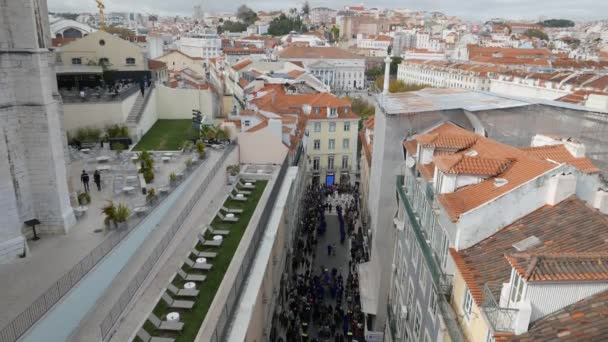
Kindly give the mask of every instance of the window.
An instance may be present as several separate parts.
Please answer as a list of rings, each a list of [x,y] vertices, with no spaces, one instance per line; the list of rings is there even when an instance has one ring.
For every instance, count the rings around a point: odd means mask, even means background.
[[[466,318],[468,321],[471,312],[472,306],[472,297],[468,288],[469,287],[465,287],[464,291],[465,291],[464,295],[463,306],[463,311]]]
[[[321,123],[314,123],[314,131],[317,132],[321,132]]]
[[[416,340],[419,340],[419,337],[421,325],[421,310],[419,305],[416,306],[416,311],[414,319],[413,330],[413,334]]]
[[[128,57],[130,58],[126,58],[126,64],[129,65],[134,65],[135,63],[135,58],[134,58]]]
[[[349,113],[349,109],[351,108],[348,107],[344,107],[344,113],[347,114]],[[346,128],[346,124],[350,124],[349,123],[345,123],[345,126]],[[345,128],[345,132],[347,129]]]
[[[82,63],[82,62],[81,58],[72,58],[72,64],[79,65],[83,64]]]
[[[407,297],[406,305],[408,310],[408,314],[406,319],[409,320],[412,316],[411,314],[413,301],[414,289],[413,283],[411,279],[410,278],[409,285],[409,289]]]
[[[412,262],[415,270],[416,269],[418,268],[419,258],[418,248],[417,248],[416,244],[413,244],[412,253]]]
[[[344,125],[344,131],[350,131],[350,122],[345,122]]]
[[[315,114],[319,114],[320,112],[320,108],[318,107],[314,107],[314,112]]]
[[[342,157],[342,167],[343,169],[347,169],[349,164],[349,157],[346,155]]]
[[[348,138],[344,138],[343,140],[343,144],[342,145],[343,149],[349,149],[349,140]]]
[[[109,64],[109,59],[107,58],[100,58],[99,61],[99,65],[105,65]]]
[[[320,161],[319,157],[315,157],[313,160],[313,170],[318,171],[320,166]]]
[[[248,127],[250,126],[250,120],[245,120],[244,123],[245,126]]]
[[[427,270],[424,263],[422,263],[420,271],[419,279],[421,288],[421,292],[422,292],[421,296],[423,297],[425,292],[426,292],[427,280]]]
[[[337,116],[337,108],[330,108],[330,116]]]
[[[435,316],[437,312],[437,297],[435,293],[434,289],[431,289],[430,293],[429,308],[429,312],[433,320],[435,319]]]
[[[100,46],[104,46],[105,44],[105,40],[101,39],[100,41],[99,39],[99,44]]]
[[[329,125],[329,132],[335,132],[336,128],[336,123],[334,122],[330,122]]]
[[[335,139],[329,139],[328,148],[330,150],[334,150],[335,148]]]
[[[328,156],[328,169],[332,170],[334,167],[334,156]]]
[[[319,139],[315,139],[314,142],[314,150],[319,150],[320,148],[320,141]]]
[[[523,288],[525,284],[518,273],[516,271],[512,271],[513,275],[512,281],[511,284],[511,302],[516,303],[520,301],[522,296],[523,290]]]

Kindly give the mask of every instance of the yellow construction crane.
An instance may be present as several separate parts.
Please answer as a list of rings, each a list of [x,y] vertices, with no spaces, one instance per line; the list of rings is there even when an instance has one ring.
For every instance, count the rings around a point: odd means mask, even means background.
[[[99,25],[100,29],[104,29],[105,27],[105,18],[104,13],[105,5],[103,4],[103,0],[95,0],[97,7],[99,11]]]

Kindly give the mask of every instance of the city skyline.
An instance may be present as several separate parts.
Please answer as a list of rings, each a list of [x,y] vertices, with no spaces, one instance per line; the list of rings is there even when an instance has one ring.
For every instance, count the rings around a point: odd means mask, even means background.
[[[468,20],[487,20],[494,17],[503,17],[511,19],[523,19],[534,20],[540,17],[555,18],[562,18],[576,20],[601,20],[608,9],[608,3],[602,3],[589,0],[585,0],[575,3],[564,0],[531,2],[520,0],[499,0],[458,2],[443,0],[435,0],[430,2],[419,0],[415,0],[405,3],[389,0],[381,0],[371,3],[362,3],[365,7],[404,8],[425,11],[439,11],[451,16],[458,16]],[[238,6],[245,3],[232,3],[222,7],[217,3],[211,3],[203,1],[177,0],[170,2],[155,0],[134,0],[128,4],[115,0],[105,0],[106,12],[132,12],[151,13],[165,15],[192,15],[193,5],[200,4],[206,12],[234,12]],[[95,1],[84,2],[75,0],[48,0],[49,11],[64,12],[97,12]],[[270,10],[283,9],[295,7],[300,8],[305,1],[291,1],[287,3],[274,0],[261,0],[250,6],[255,10]],[[345,0],[340,0],[332,3],[331,7],[338,9],[346,5],[357,5],[361,3]],[[310,7],[327,6],[323,1],[309,1]]]

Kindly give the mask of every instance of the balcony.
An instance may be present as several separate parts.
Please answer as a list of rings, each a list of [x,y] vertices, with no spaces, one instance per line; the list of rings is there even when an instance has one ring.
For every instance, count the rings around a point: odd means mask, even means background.
[[[456,315],[448,300],[451,296],[452,284],[452,275],[444,274],[437,262],[422,230],[418,216],[415,213],[404,191],[404,176],[397,176],[396,183],[397,192],[407,214],[411,226],[414,232],[415,238],[423,255],[423,259],[429,270],[434,288],[439,295],[437,296],[438,304],[442,318],[445,323],[449,336],[452,341],[466,341],[458,323]]]
[[[387,315],[391,337],[392,342],[401,342],[402,340],[401,336],[398,332],[397,330],[397,326],[398,322],[396,322],[396,318],[393,316],[393,312],[390,303],[387,306]]]
[[[488,283],[484,285],[484,300],[482,307],[492,327],[495,332],[507,332],[511,333],[514,332],[514,324],[519,310],[508,306],[506,307],[501,307],[500,300],[496,301],[496,294],[500,296],[502,289],[502,284]],[[506,300],[507,304],[510,301]]]

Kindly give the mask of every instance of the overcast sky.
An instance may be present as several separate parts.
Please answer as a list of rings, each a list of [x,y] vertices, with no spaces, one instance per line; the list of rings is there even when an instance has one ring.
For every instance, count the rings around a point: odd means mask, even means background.
[[[443,12],[449,15],[455,15],[471,20],[485,20],[495,17],[503,17],[513,19],[537,19],[541,16],[549,18],[564,18],[578,20],[585,20],[608,19],[608,0],[455,0],[378,0],[362,3],[367,7],[398,8],[407,8],[415,10],[434,10]],[[255,10],[273,10],[292,7],[301,7],[304,1],[300,0],[261,0],[251,1],[173,0],[105,0],[106,11],[135,12],[166,15],[191,15],[193,6],[200,3],[206,12],[233,12],[241,4],[246,3]],[[97,10],[94,0],[48,0],[49,11],[66,12],[93,12]],[[348,4],[357,6],[360,2],[355,1],[339,0],[329,1],[309,0],[310,6],[330,6],[337,9]]]

